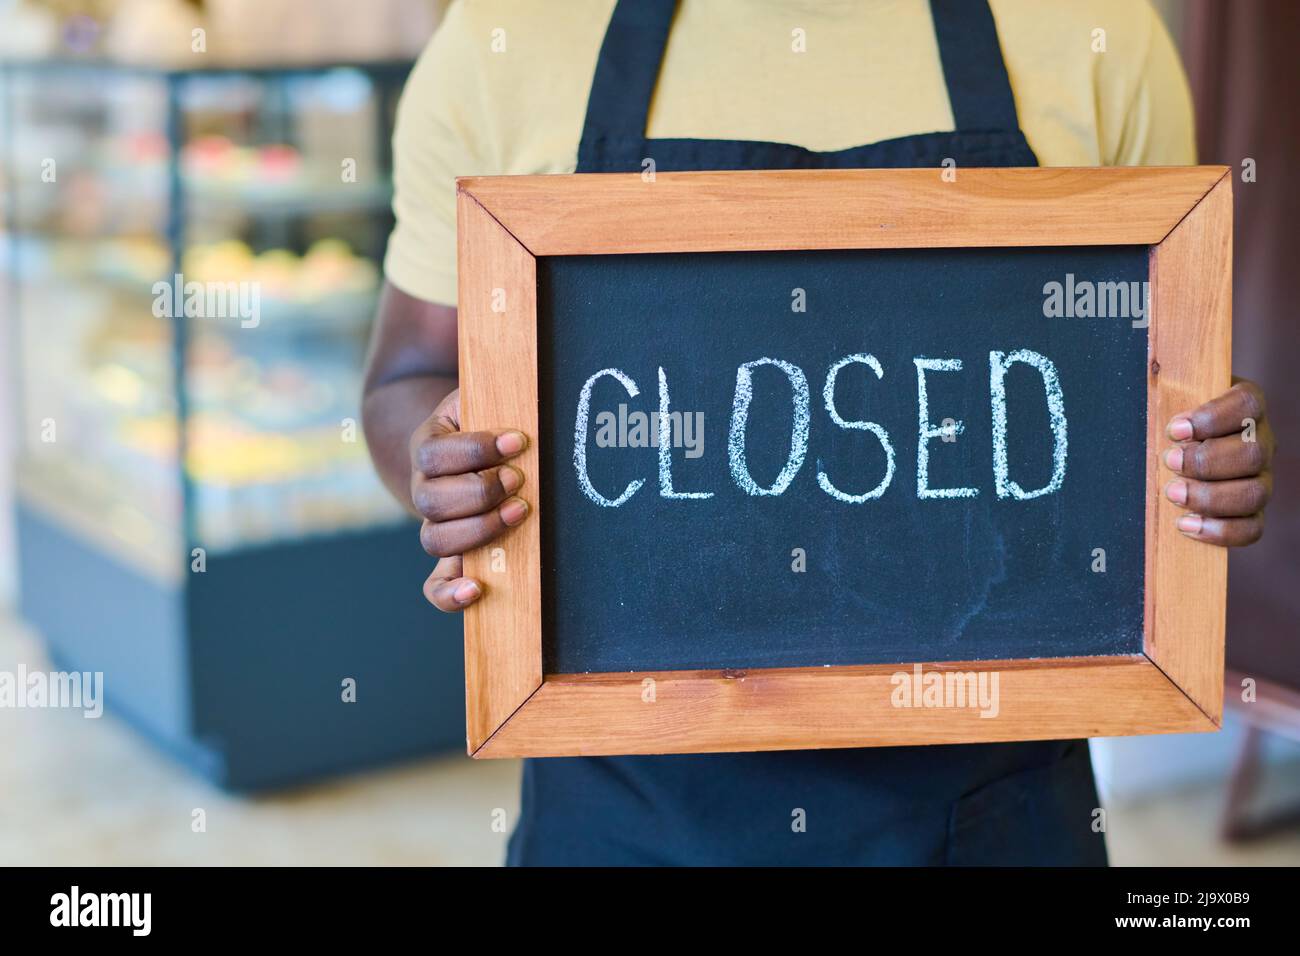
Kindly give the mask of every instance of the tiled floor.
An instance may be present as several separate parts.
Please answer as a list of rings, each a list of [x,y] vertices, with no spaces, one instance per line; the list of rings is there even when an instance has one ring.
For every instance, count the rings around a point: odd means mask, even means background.
[[[190,775],[109,714],[91,720],[72,710],[0,709],[0,865],[228,864],[495,865],[503,860],[506,836],[517,810],[519,764],[514,761],[474,761],[456,756],[353,776],[303,789],[253,799],[228,796]],[[32,636],[0,613],[0,671],[14,671],[21,660],[30,670],[48,668]],[[194,832],[195,809],[205,811],[206,832]]]
[[[0,709],[0,865],[227,864],[422,864],[494,865],[502,860],[507,829],[517,813],[519,765],[514,762],[473,762],[461,757],[419,763],[256,799],[229,797],[194,779],[109,715],[94,721],[75,711]],[[1225,848],[1214,835],[1221,788],[1196,788],[1108,807],[1111,856],[1116,865],[1157,864],[1300,864],[1300,830],[1243,848]],[[21,660],[31,669],[47,667],[31,635],[0,613],[0,671],[13,671]],[[1300,793],[1300,766],[1276,772],[1274,787]],[[193,832],[194,810],[204,810],[206,831]]]
[[[1112,866],[1300,866],[1300,827],[1242,845],[1226,845],[1217,838],[1217,824],[1222,802],[1222,787],[1217,785],[1193,787],[1108,807],[1108,845]],[[1286,791],[1293,796],[1300,792],[1300,767],[1292,765],[1270,769],[1269,791]]]

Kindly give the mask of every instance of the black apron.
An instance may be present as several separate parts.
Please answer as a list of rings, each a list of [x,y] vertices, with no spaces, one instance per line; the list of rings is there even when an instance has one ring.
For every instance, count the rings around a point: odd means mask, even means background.
[[[1097,799],[1086,741],[1052,741],[1007,744],[728,754],[526,760],[520,820],[509,842],[508,861],[511,865],[995,864],[1014,865],[1105,865],[1104,836],[1095,830]],[[778,142],[646,138],[648,112],[676,6],[675,0],[619,0],[599,54],[578,156],[577,172],[641,172],[644,159],[653,159],[656,171],[800,168],[937,167],[950,158],[960,167],[1038,165],[1020,127],[992,16],[985,0],[931,0],[931,11],[956,130],[910,136],[832,152],[818,152]]]

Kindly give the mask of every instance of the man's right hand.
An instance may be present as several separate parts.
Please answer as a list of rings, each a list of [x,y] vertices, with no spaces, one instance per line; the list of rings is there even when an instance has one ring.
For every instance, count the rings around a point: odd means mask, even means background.
[[[528,517],[528,503],[513,495],[524,483],[523,471],[504,462],[526,449],[528,439],[518,430],[461,433],[459,389],[452,391],[414,432],[410,442],[412,504],[423,519],[420,538],[425,551],[441,559],[423,586],[425,597],[441,611],[456,612],[477,601],[484,591],[480,582],[463,576],[462,554],[467,550],[485,545]]]

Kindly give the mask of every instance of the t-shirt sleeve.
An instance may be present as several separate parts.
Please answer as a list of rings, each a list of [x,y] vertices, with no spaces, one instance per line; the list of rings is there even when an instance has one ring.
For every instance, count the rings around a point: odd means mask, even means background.
[[[1161,19],[1145,2],[1148,26],[1145,49],[1137,74],[1124,78],[1123,112],[1105,124],[1103,150],[1106,165],[1132,166],[1191,165],[1196,163],[1196,154],[1193,107],[1187,80],[1177,51]]]
[[[394,225],[387,248],[383,270],[389,281],[412,297],[451,306],[457,302],[455,177],[480,172],[483,166],[476,143],[476,85],[475,38],[468,36],[462,4],[456,3],[449,8],[443,22],[415,64],[399,100],[393,137]]]

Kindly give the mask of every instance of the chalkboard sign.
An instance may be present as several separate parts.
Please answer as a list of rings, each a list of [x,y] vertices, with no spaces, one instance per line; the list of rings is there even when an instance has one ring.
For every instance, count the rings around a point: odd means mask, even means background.
[[[1172,170],[965,170],[952,182],[935,170],[514,177],[460,182],[462,427],[520,427],[534,439],[522,463],[535,516],[492,547],[466,556],[467,570],[488,587],[466,618],[469,751],[480,756],[702,751],[1015,739],[1215,729],[1222,695],[1222,552],[1181,537],[1158,493],[1154,461],[1168,417],[1228,386],[1230,181],[1218,167]]]

